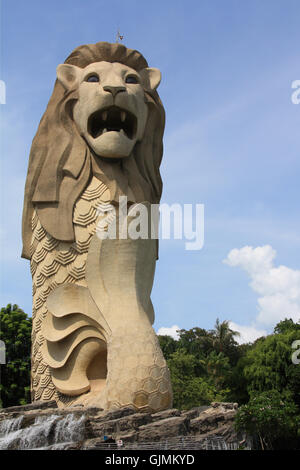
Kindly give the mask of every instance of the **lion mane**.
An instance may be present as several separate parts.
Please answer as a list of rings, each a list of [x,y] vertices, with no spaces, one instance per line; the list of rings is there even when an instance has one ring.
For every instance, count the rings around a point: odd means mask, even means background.
[[[78,98],[78,88],[67,91],[57,79],[53,92],[34,139],[31,147],[25,191],[22,227],[23,246],[22,257],[30,260],[31,224],[34,207],[44,229],[54,238],[62,241],[71,242],[75,240],[73,224],[73,212],[74,204],[86,187],[94,174],[109,188],[112,201],[117,201],[120,195],[129,195],[136,203],[147,201],[154,204],[159,203],[162,190],[162,183],[159,170],[163,149],[162,141],[165,122],[164,108],[156,91],[145,89],[145,101],[148,106],[148,119],[142,141],[136,144],[130,156],[116,162],[96,156],[78,131],[73,119],[73,108]],[[116,43],[99,42],[95,44],[78,46],[64,62],[83,68],[94,62],[104,61],[121,63],[134,69],[138,72],[148,66],[146,59],[136,50],[128,49],[124,45]]]

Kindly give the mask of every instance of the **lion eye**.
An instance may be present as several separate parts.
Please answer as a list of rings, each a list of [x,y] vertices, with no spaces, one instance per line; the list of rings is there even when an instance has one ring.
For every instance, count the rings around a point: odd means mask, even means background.
[[[91,75],[85,80],[88,82],[99,82],[99,77],[96,75]]]
[[[137,77],[133,76],[130,76],[126,77],[126,78],[125,82],[131,84],[137,84],[138,82],[138,81]]]

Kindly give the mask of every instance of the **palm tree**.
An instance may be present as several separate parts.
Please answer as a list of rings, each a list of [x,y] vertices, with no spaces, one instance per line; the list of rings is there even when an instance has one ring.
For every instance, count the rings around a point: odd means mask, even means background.
[[[214,382],[216,389],[222,389],[222,386],[226,377],[230,371],[230,367],[229,360],[222,352],[217,353],[216,351],[212,351],[208,356],[205,361],[206,365],[206,369],[209,376],[211,376]]]
[[[240,336],[240,333],[229,328],[229,321],[226,320],[221,323],[217,317],[214,330],[211,331],[211,335],[213,348],[219,352],[227,353],[231,348],[233,346],[237,346],[237,342],[235,341],[235,337]]]

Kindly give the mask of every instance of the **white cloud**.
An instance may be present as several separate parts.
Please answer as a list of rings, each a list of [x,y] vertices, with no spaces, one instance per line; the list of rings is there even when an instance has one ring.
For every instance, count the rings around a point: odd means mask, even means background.
[[[239,344],[251,342],[253,342],[258,338],[267,335],[267,331],[258,329],[253,325],[251,326],[245,326],[239,325],[233,322],[229,322],[229,327],[234,331],[238,331],[240,334],[240,336],[236,336],[235,339]]]
[[[171,326],[173,327],[162,327],[157,331],[157,335],[165,335],[170,336],[176,340],[179,339],[179,334],[178,336],[177,330],[178,330],[182,329],[178,326],[176,325]]]
[[[250,278],[250,287],[259,295],[258,300],[258,309],[259,311],[255,323],[251,326],[244,327],[239,325],[240,331],[246,328],[245,333],[247,335],[255,334],[255,330],[260,333],[256,325],[263,325],[274,328],[275,324],[287,317],[297,321],[300,319],[300,270],[294,270],[282,265],[277,267],[274,266],[274,260],[276,256],[276,251],[269,245],[254,248],[250,246],[246,246],[240,249],[234,249],[230,251],[227,257],[223,262],[232,267],[240,267],[246,271]]]

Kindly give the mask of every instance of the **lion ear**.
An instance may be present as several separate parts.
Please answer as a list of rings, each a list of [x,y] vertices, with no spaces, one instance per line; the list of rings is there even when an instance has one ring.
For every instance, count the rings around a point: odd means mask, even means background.
[[[57,77],[58,79],[67,90],[74,87],[74,86],[77,82],[79,77],[80,68],[76,66],[68,64],[61,64],[57,66]]]
[[[161,80],[161,73],[159,69],[155,68],[144,68],[139,72],[142,79],[143,84],[144,88],[151,90],[155,90],[159,85]]]

